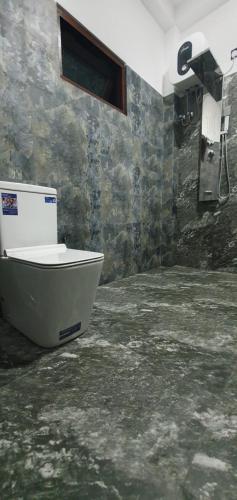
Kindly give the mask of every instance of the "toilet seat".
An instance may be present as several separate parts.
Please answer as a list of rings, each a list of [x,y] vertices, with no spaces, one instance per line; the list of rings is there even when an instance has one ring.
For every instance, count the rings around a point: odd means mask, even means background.
[[[5,255],[8,259],[12,260],[36,267],[51,269],[78,266],[89,264],[104,260],[104,255],[100,253],[85,251],[70,249],[67,248],[65,244],[56,244],[54,245],[42,245],[38,246],[9,249],[5,249]]]

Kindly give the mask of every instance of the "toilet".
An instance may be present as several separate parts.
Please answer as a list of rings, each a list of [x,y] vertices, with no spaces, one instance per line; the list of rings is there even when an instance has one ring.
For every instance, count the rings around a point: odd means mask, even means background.
[[[32,185],[0,181],[0,301],[3,318],[38,345],[45,347],[53,347],[64,343],[80,335],[87,329],[103,265],[104,255],[100,253],[69,249],[65,244],[59,244],[57,238],[57,193],[56,189]]]

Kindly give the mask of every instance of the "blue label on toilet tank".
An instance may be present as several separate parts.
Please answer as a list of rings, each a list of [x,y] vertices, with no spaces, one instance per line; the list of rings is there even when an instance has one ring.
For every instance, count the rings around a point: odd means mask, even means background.
[[[1,194],[2,202],[2,211],[3,215],[18,215],[17,195],[18,194],[10,193],[3,193]]]
[[[56,203],[56,197],[52,197],[48,196],[50,197],[45,197],[45,203],[57,204]]]

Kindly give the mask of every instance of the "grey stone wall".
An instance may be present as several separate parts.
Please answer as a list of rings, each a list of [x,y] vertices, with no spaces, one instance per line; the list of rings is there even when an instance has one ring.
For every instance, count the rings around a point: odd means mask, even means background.
[[[199,151],[200,143],[200,121],[187,127],[179,148],[176,143],[173,151],[174,161],[176,219],[175,234],[175,257],[173,261],[177,264],[205,268],[233,268],[233,261],[237,256],[237,74],[225,79],[224,84],[224,94],[227,103],[231,105],[230,127],[228,136],[229,166],[230,172],[231,194],[229,201],[224,205],[214,202],[198,202]],[[222,184],[222,189],[225,193],[226,185],[226,180],[223,175]]]
[[[161,257],[162,229],[166,232],[166,221],[162,226],[163,144],[163,101],[161,96],[129,68],[127,68],[128,116],[124,115],[61,79],[60,70],[56,8],[55,0],[1,0],[0,13],[0,179],[39,184],[57,187],[59,196],[59,239],[74,248],[102,251],[106,254],[102,281],[108,281],[144,270],[159,265]]]
[[[71,247],[105,252],[105,262],[102,281],[109,281],[155,267],[161,263],[168,266],[176,264],[207,268],[232,267],[237,250],[237,74],[225,79],[225,94],[231,105],[230,130],[228,140],[231,187],[231,199],[223,206],[213,203],[198,203],[198,191],[200,120],[187,127],[178,146],[175,131],[174,95],[164,99],[132,70],[127,67],[128,116],[123,114],[61,79],[56,8],[55,0],[2,0],[0,10],[0,179],[39,184],[57,187],[59,196],[58,214],[59,228],[59,241],[64,241]]]
[[[175,236],[177,219],[176,218],[176,205],[175,201],[176,185],[176,169],[175,171],[176,164],[174,161],[174,149],[175,145],[174,128],[174,121],[175,117],[174,110],[174,95],[166,97],[163,101],[164,105],[164,149],[163,172],[162,197],[162,233],[161,231],[162,239],[161,250],[162,264],[165,266],[171,266],[175,263],[176,253],[176,241]]]

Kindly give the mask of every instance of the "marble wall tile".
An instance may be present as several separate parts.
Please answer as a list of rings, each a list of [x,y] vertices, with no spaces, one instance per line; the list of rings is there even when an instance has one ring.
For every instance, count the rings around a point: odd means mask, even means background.
[[[200,119],[195,125],[187,127],[180,148],[176,144],[173,151],[174,169],[176,179],[175,200],[177,211],[176,217],[175,238],[176,243],[175,260],[176,264],[205,268],[227,268],[235,270],[234,266],[237,255],[237,136],[237,73],[224,79],[224,94],[225,102],[231,106],[230,124],[227,142],[230,176],[231,194],[229,200],[223,204],[216,202],[198,202],[199,164],[199,153],[201,128]],[[222,185],[221,189],[223,195],[227,192],[226,179],[225,173],[222,178]]]
[[[200,119],[187,128],[178,146],[175,136],[175,99],[173,95],[163,98],[128,66],[127,69],[127,90],[128,112],[127,116],[61,79],[58,40],[58,29],[56,7],[54,0],[2,0],[0,7],[0,178],[4,180],[39,184],[56,187],[59,195],[58,212],[59,241],[64,241],[71,247],[105,252],[105,260],[102,281],[107,282],[161,265],[170,266],[176,264],[207,268],[231,267],[236,257],[237,245],[237,75],[226,78],[224,83],[225,101],[232,106],[228,141],[231,194],[229,201],[223,205],[198,202]],[[227,185],[223,177],[223,191]]]
[[[164,98],[164,149],[163,172],[162,199],[162,244],[161,248],[162,258],[162,265],[170,266],[175,263],[175,244],[176,246],[175,238],[176,218],[175,183],[176,179],[175,170],[175,164],[174,149],[175,145],[174,128],[174,95]]]
[[[102,282],[108,281],[141,271],[160,264],[161,258],[163,162],[163,98],[128,67],[127,80],[128,116],[123,114],[61,79],[58,43],[58,31],[56,5],[53,0],[2,0],[0,7],[0,122],[0,180],[34,183],[56,187],[59,195],[58,211],[59,241],[65,241],[71,247],[105,252],[105,261]]]

